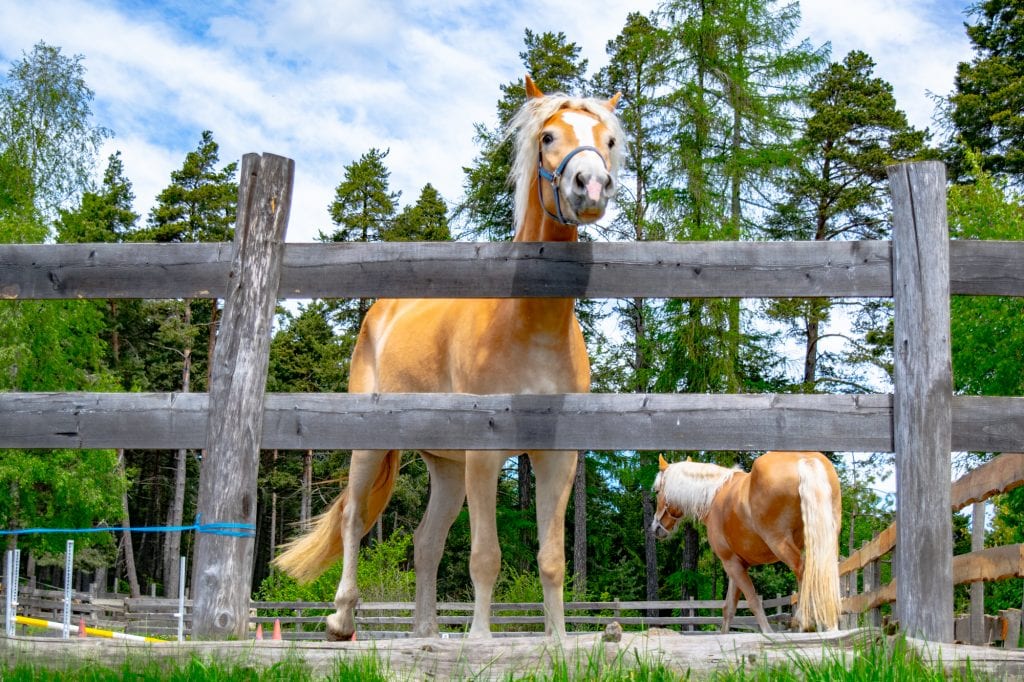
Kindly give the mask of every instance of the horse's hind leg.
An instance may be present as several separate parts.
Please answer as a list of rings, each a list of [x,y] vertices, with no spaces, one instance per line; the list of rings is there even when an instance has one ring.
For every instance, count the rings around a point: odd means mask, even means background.
[[[388,450],[353,450],[349,472],[347,491],[348,498],[343,512],[341,533],[344,559],[341,577],[334,600],[336,612],[327,616],[327,636],[329,640],[342,641],[351,640],[355,633],[354,612],[358,599],[358,590],[356,581],[359,545],[368,521],[365,517],[367,510],[367,500]]]
[[[539,548],[538,555],[538,566],[544,595],[545,613],[545,634],[565,639],[563,590],[565,569],[565,546],[564,541],[565,513],[575,474],[578,454],[574,451],[545,451],[530,454],[536,480],[536,498]]]
[[[436,637],[439,633],[436,602],[436,585],[437,573],[450,527],[462,508],[465,500],[464,466],[462,462],[441,458],[424,452],[423,457],[429,471],[430,491],[426,511],[414,535],[414,556],[416,580],[416,601],[413,637]]]

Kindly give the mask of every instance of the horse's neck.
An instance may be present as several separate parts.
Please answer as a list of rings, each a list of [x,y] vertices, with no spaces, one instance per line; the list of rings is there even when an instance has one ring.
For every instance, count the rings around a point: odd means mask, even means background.
[[[702,466],[699,471],[683,465],[677,465],[679,469],[671,470],[666,482],[665,494],[670,504],[680,510],[686,515],[702,519],[706,516],[716,495],[725,488],[740,479],[742,472],[715,465]]]
[[[578,228],[574,225],[563,224],[552,218],[544,211],[538,200],[536,188],[537,178],[533,179],[529,194],[529,202],[525,211],[522,223],[518,228],[513,241],[518,242],[578,242]],[[520,318],[549,328],[554,327],[569,326],[574,319],[574,299],[534,298],[505,299],[511,306],[515,307]]]

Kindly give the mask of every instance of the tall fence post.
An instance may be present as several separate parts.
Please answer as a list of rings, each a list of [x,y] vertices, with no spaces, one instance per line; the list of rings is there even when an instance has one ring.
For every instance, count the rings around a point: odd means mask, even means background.
[[[893,203],[894,390],[893,419],[897,501],[896,509],[897,541],[895,549],[899,625],[908,635],[938,642],[953,641],[952,527],[950,509],[952,380],[950,334],[950,279],[945,170],[942,162],[928,161],[895,165],[888,168]]]
[[[201,467],[197,508],[199,513],[193,573],[193,637],[215,639],[244,638],[247,634],[253,559],[259,453],[262,436],[263,409],[273,315],[276,303],[294,176],[294,161],[272,154],[248,154],[243,156],[232,264],[228,276],[224,312],[212,360],[206,448]],[[202,528],[210,524],[228,524],[219,528]]]

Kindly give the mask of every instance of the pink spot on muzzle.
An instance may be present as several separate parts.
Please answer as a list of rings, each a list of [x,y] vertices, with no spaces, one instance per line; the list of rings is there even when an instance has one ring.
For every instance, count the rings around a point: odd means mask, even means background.
[[[602,185],[597,179],[591,179],[586,186],[586,192],[589,199],[594,202],[600,202],[602,190]]]

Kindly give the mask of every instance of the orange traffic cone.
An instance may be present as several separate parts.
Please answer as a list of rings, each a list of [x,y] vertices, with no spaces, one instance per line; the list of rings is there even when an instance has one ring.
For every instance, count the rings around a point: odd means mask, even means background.
[[[78,628],[78,637],[83,638],[87,637],[86,627],[83,616],[80,620]]]
[[[263,624],[259,623],[256,628],[255,639],[258,640],[264,640],[262,625]]]
[[[280,619],[275,619],[272,637],[272,640],[277,641],[282,641]]]

